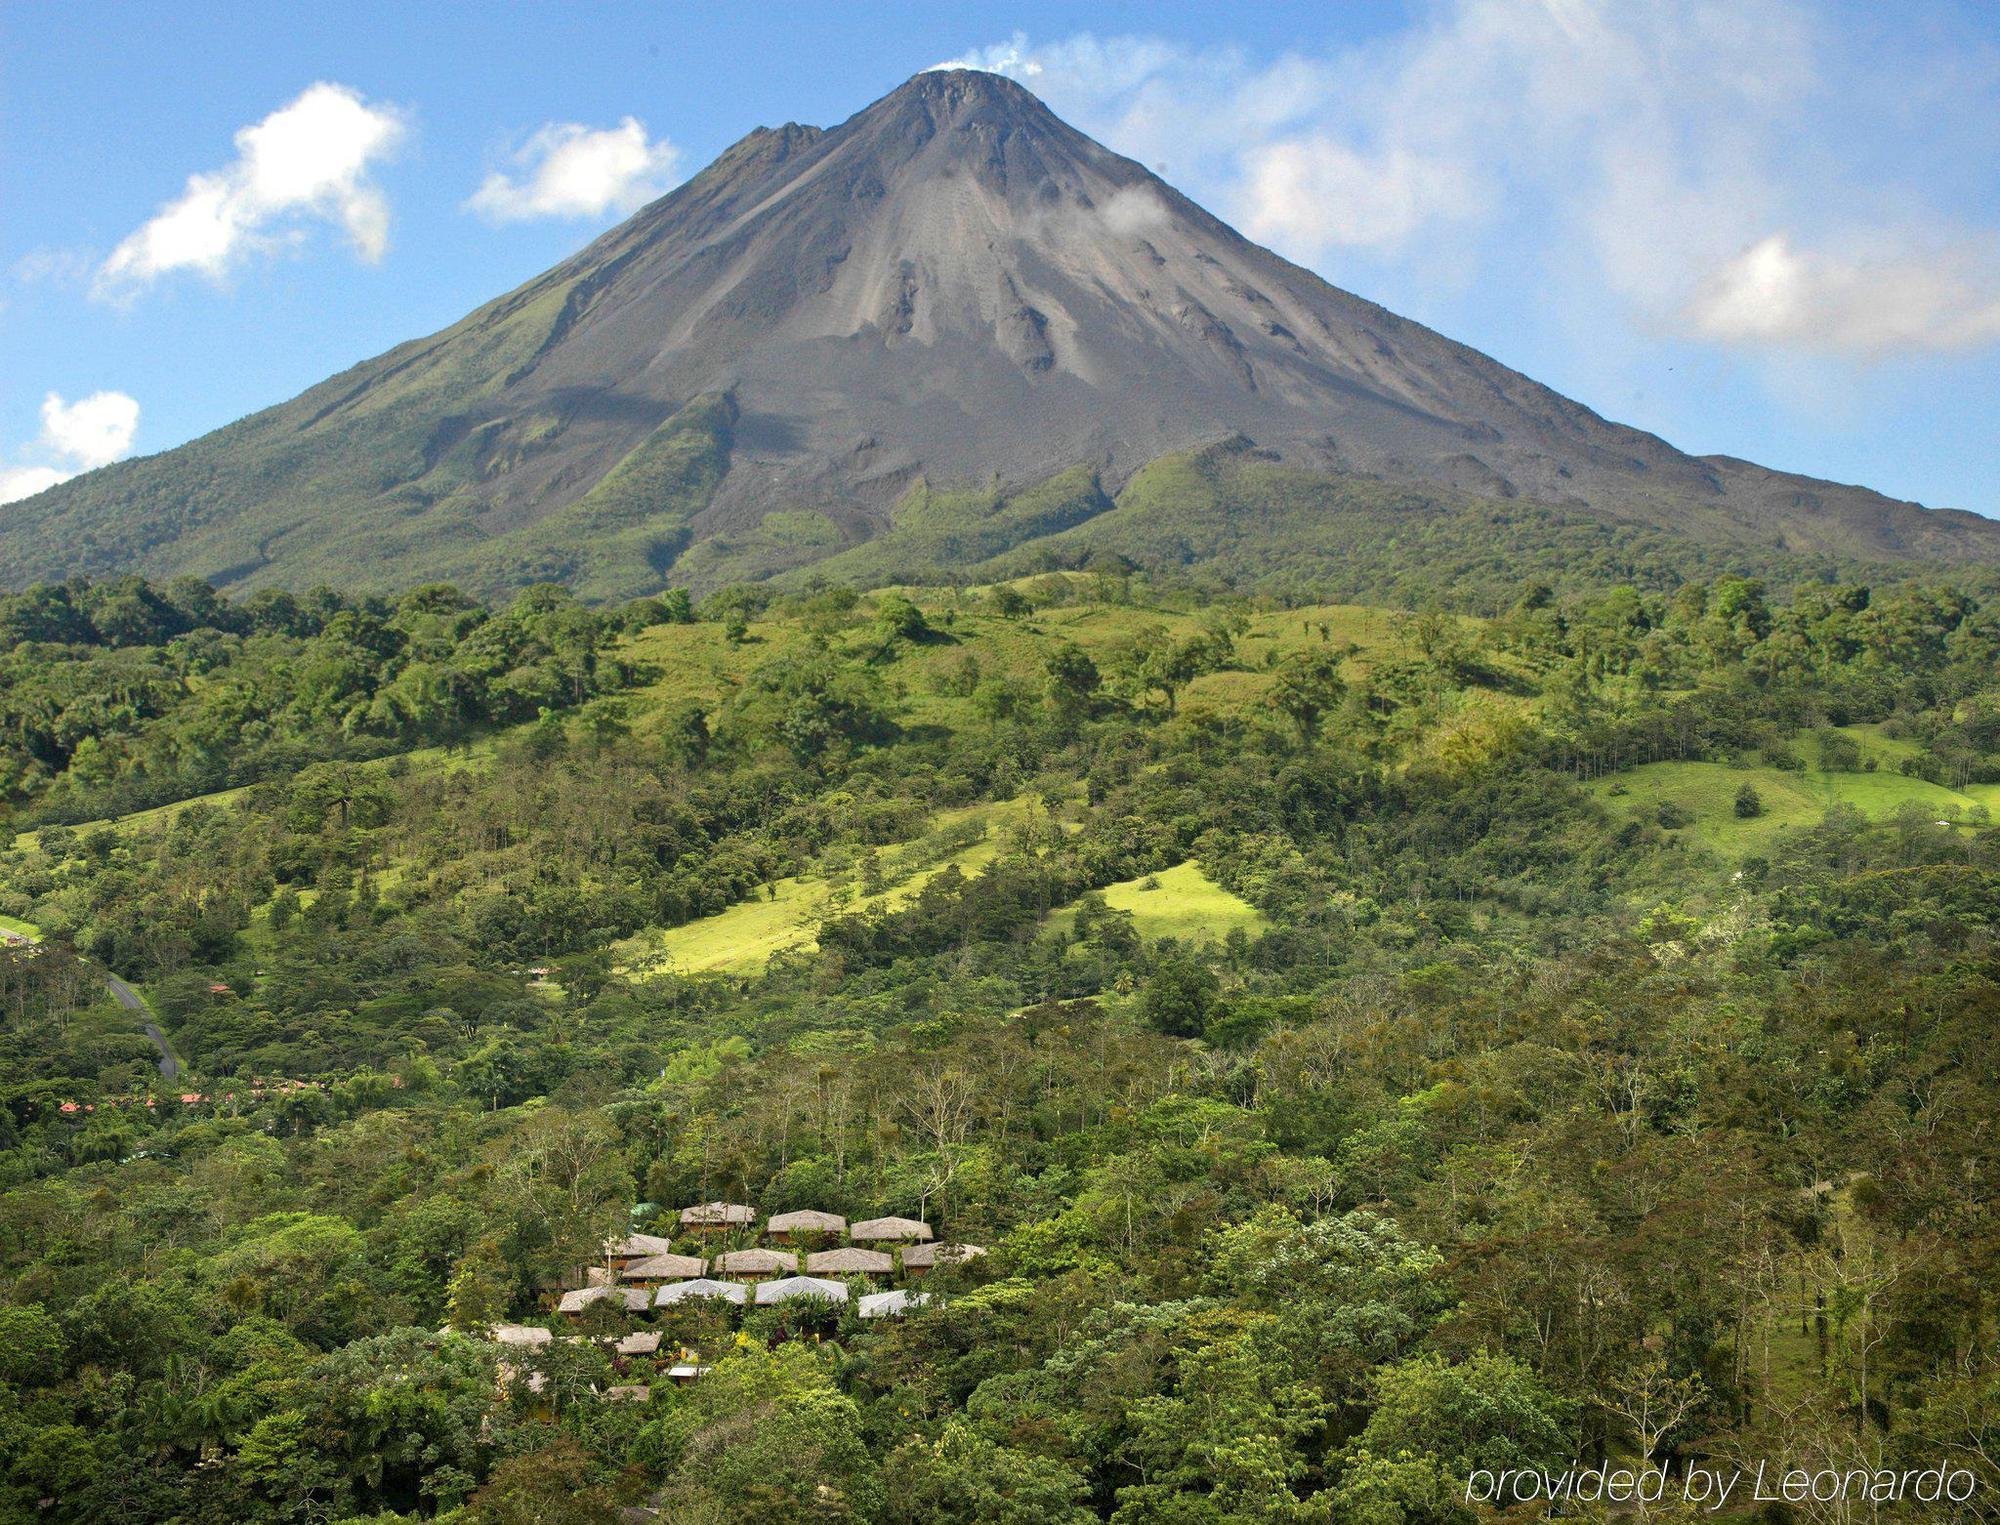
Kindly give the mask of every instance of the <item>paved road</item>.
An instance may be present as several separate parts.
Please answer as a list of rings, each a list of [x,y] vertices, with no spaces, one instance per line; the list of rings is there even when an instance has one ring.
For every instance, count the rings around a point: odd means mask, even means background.
[[[169,1081],[177,1080],[180,1072],[180,1065],[163,1032],[151,1018],[142,998],[122,979],[107,973],[106,978],[107,985],[115,1000],[125,1009],[141,1014],[141,1028],[159,1052],[158,1068],[162,1077]]]
[[[179,1077],[180,1065],[163,1032],[151,1018],[149,1011],[140,995],[120,978],[107,972],[105,976],[107,987],[119,1006],[140,1015],[142,1030],[159,1052],[158,1068],[162,1078],[171,1081]],[[0,928],[0,940],[12,943],[28,943],[34,939]]]

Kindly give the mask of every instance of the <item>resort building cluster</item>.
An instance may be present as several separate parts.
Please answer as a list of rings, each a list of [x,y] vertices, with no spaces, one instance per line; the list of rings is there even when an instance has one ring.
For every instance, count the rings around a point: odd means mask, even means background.
[[[940,1243],[927,1222],[892,1215],[851,1222],[841,1215],[812,1209],[775,1213],[758,1227],[758,1213],[749,1205],[717,1201],[681,1209],[675,1237],[635,1231],[605,1243],[601,1262],[577,1271],[578,1284],[562,1291],[553,1311],[575,1324],[593,1321],[599,1328],[694,1304],[721,1312],[799,1302],[831,1312],[846,1304],[862,1319],[899,1316],[933,1299],[907,1284],[941,1267],[959,1266],[986,1254],[981,1245]],[[666,1347],[659,1331],[633,1329],[600,1335],[621,1374],[690,1383],[708,1370],[697,1351],[684,1345]],[[589,1338],[535,1325],[501,1324],[490,1335],[503,1349],[503,1377],[519,1357],[556,1341]],[[606,1389],[608,1399],[645,1399],[650,1385],[634,1381]],[[530,1373],[528,1385],[539,1390],[539,1375]]]

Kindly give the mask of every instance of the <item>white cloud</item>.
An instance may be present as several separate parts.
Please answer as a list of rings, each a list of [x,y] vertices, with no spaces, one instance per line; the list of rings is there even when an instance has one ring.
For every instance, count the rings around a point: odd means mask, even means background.
[[[371,104],[349,87],[321,81],[259,122],[236,133],[237,159],[220,170],[191,176],[182,194],[122,242],[99,268],[95,289],[100,296],[124,296],[170,272],[189,269],[219,280],[249,255],[273,252],[303,237],[306,223],[318,221],[338,224],[363,260],[378,261],[388,249],[388,202],[369,176],[373,167],[399,144],[406,131],[403,115],[394,108]]]
[[[1762,239],[1716,271],[1701,287],[1685,313],[1689,327],[1700,336],[1725,343],[1782,345],[1814,350],[1880,355],[1902,351],[1963,349],[2000,340],[2000,273],[1990,255],[1970,248],[1949,248],[1921,258],[1902,252],[1848,256],[1798,250],[1783,232]]]
[[[1041,73],[1041,64],[1035,56],[1025,32],[1016,30],[1009,42],[984,46],[934,64],[924,72],[937,72],[957,70],[976,70],[1026,79]]]
[[[25,284],[43,283],[59,287],[87,287],[94,276],[99,263],[97,256],[77,250],[45,247],[31,250],[16,260],[12,268],[15,278]]]
[[[1432,221],[1475,216],[1484,209],[1485,193],[1462,166],[1398,148],[1372,156],[1331,139],[1315,136],[1279,141],[1247,152],[1241,204],[1246,234],[1312,261],[1339,247],[1398,248],[1413,234]]]
[[[675,182],[681,152],[666,139],[650,140],[642,123],[628,116],[616,127],[596,130],[577,123],[552,123],[538,130],[511,159],[511,170],[491,172],[465,205],[493,222],[508,222],[544,217],[597,218],[612,213],[626,214],[667,191]]]
[[[46,394],[41,410],[43,445],[70,458],[86,471],[107,464],[129,453],[136,433],[140,410],[135,399],[119,391],[99,391],[70,404],[54,391]]]
[[[1192,48],[1154,38],[1009,39],[952,61],[1017,76],[1080,127],[1157,170],[1279,251],[1337,274],[1383,266],[1403,289],[1427,276],[1459,285],[1482,258],[1534,267],[1572,310],[1586,285],[1622,309],[1632,331],[1763,348],[1803,348],[1861,359],[1995,342],[2000,261],[1982,252],[1992,237],[1921,201],[1917,166],[1928,164],[1945,207],[1973,203],[1974,193],[1953,189],[1953,166],[1987,163],[2000,136],[2000,73],[1954,66],[1945,99],[1929,86],[1928,53],[1892,64],[1878,50],[1920,41],[1858,43],[1801,0],[1435,0],[1416,24],[1368,43],[1257,60],[1232,47]]]
[[[1146,186],[1132,185],[1116,191],[1101,208],[1101,216],[1113,231],[1125,236],[1139,237],[1168,224],[1171,214],[1161,198]]]
[[[32,496],[69,479],[74,473],[47,466],[30,466],[14,468],[0,468],[0,504],[10,503]]]
[[[42,430],[31,450],[64,458],[62,465],[43,463],[0,469],[0,504],[16,501],[52,487],[81,472],[105,465],[131,452],[141,412],[137,401],[124,392],[98,391],[69,404],[56,392],[46,394],[40,410]]]

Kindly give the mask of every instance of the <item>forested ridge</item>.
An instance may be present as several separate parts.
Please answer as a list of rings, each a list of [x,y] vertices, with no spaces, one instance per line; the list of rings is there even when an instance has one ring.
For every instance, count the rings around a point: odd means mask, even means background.
[[[2000,1519],[1993,1120],[2000,1005],[2000,603],[1978,586],[1805,582],[1783,593],[1737,575],[1667,589],[1515,587],[1490,618],[1242,596],[1111,566],[969,589],[738,586],[593,610],[547,587],[491,609],[440,585],[390,599],[78,581],[0,599],[0,927],[36,941],[0,947],[0,1517],[33,1520],[588,1521],[638,1507],[678,1521],[1441,1522],[1542,1517],[1467,1500],[1473,1471],[1597,1463],[1967,1471],[1966,1502],[1750,1503],[1739,1519]],[[759,1237],[683,1230],[677,1210],[712,1201],[918,1221],[985,1254],[848,1280],[926,1294],[898,1316],[862,1319],[856,1301],[554,1310],[634,1230],[703,1258]],[[168,1088],[133,1014],[100,997],[108,970],[142,991],[187,1073]]]
[[[483,609],[448,586],[426,586],[396,599],[350,599],[323,585],[300,596],[269,590],[233,606],[195,578],[158,586],[136,576],[107,583],[73,582],[0,597],[0,805],[32,800],[43,818],[96,819],[226,788],[330,758],[384,756],[426,742],[449,742],[578,701],[627,678],[614,662],[599,671],[599,652],[622,627],[552,586],[531,590],[503,611]]]

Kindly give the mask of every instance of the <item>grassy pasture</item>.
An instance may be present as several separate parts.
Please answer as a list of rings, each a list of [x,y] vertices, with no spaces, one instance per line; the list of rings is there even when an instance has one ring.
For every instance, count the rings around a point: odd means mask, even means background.
[[[952,867],[969,876],[980,872],[1002,852],[1008,828],[1027,822],[1040,803],[1025,798],[941,812],[930,822],[932,834],[978,825],[984,829],[983,837],[911,872],[874,893],[864,893],[855,872],[800,875],[778,880],[764,892],[715,914],[677,927],[644,931],[615,945],[620,962],[637,973],[673,971],[684,974],[755,974],[777,954],[814,948],[820,923],[835,915],[896,909],[912,901],[928,881]]]
[[[1255,936],[1268,925],[1262,914],[1239,897],[1212,881],[1193,860],[1155,874],[1114,884],[1102,891],[1108,908],[1132,915],[1134,930],[1148,943],[1169,937],[1192,943],[1221,943],[1234,929]],[[1055,915],[1074,914],[1074,907],[1059,910]]]
[[[1714,762],[1669,762],[1646,765],[1598,780],[1593,789],[1611,810],[1639,818],[1656,818],[1662,805],[1671,805],[1694,816],[1688,831],[1706,847],[1729,859],[1765,852],[1783,832],[1811,827],[1836,805],[1851,806],[1873,821],[1887,819],[1914,804],[1938,820],[1954,820],[1981,806],[2000,810],[2000,785],[1978,784],[1955,790],[1895,771],[1896,761],[1917,751],[1911,743],[1882,735],[1876,726],[1853,726],[1843,731],[1860,746],[1863,758],[1876,761],[1875,771],[1834,771],[1818,766],[1817,746],[1801,746],[1810,765],[1802,771]],[[1736,793],[1746,784],[1755,789],[1762,804],[1762,813],[1745,819],[1735,814]]]

